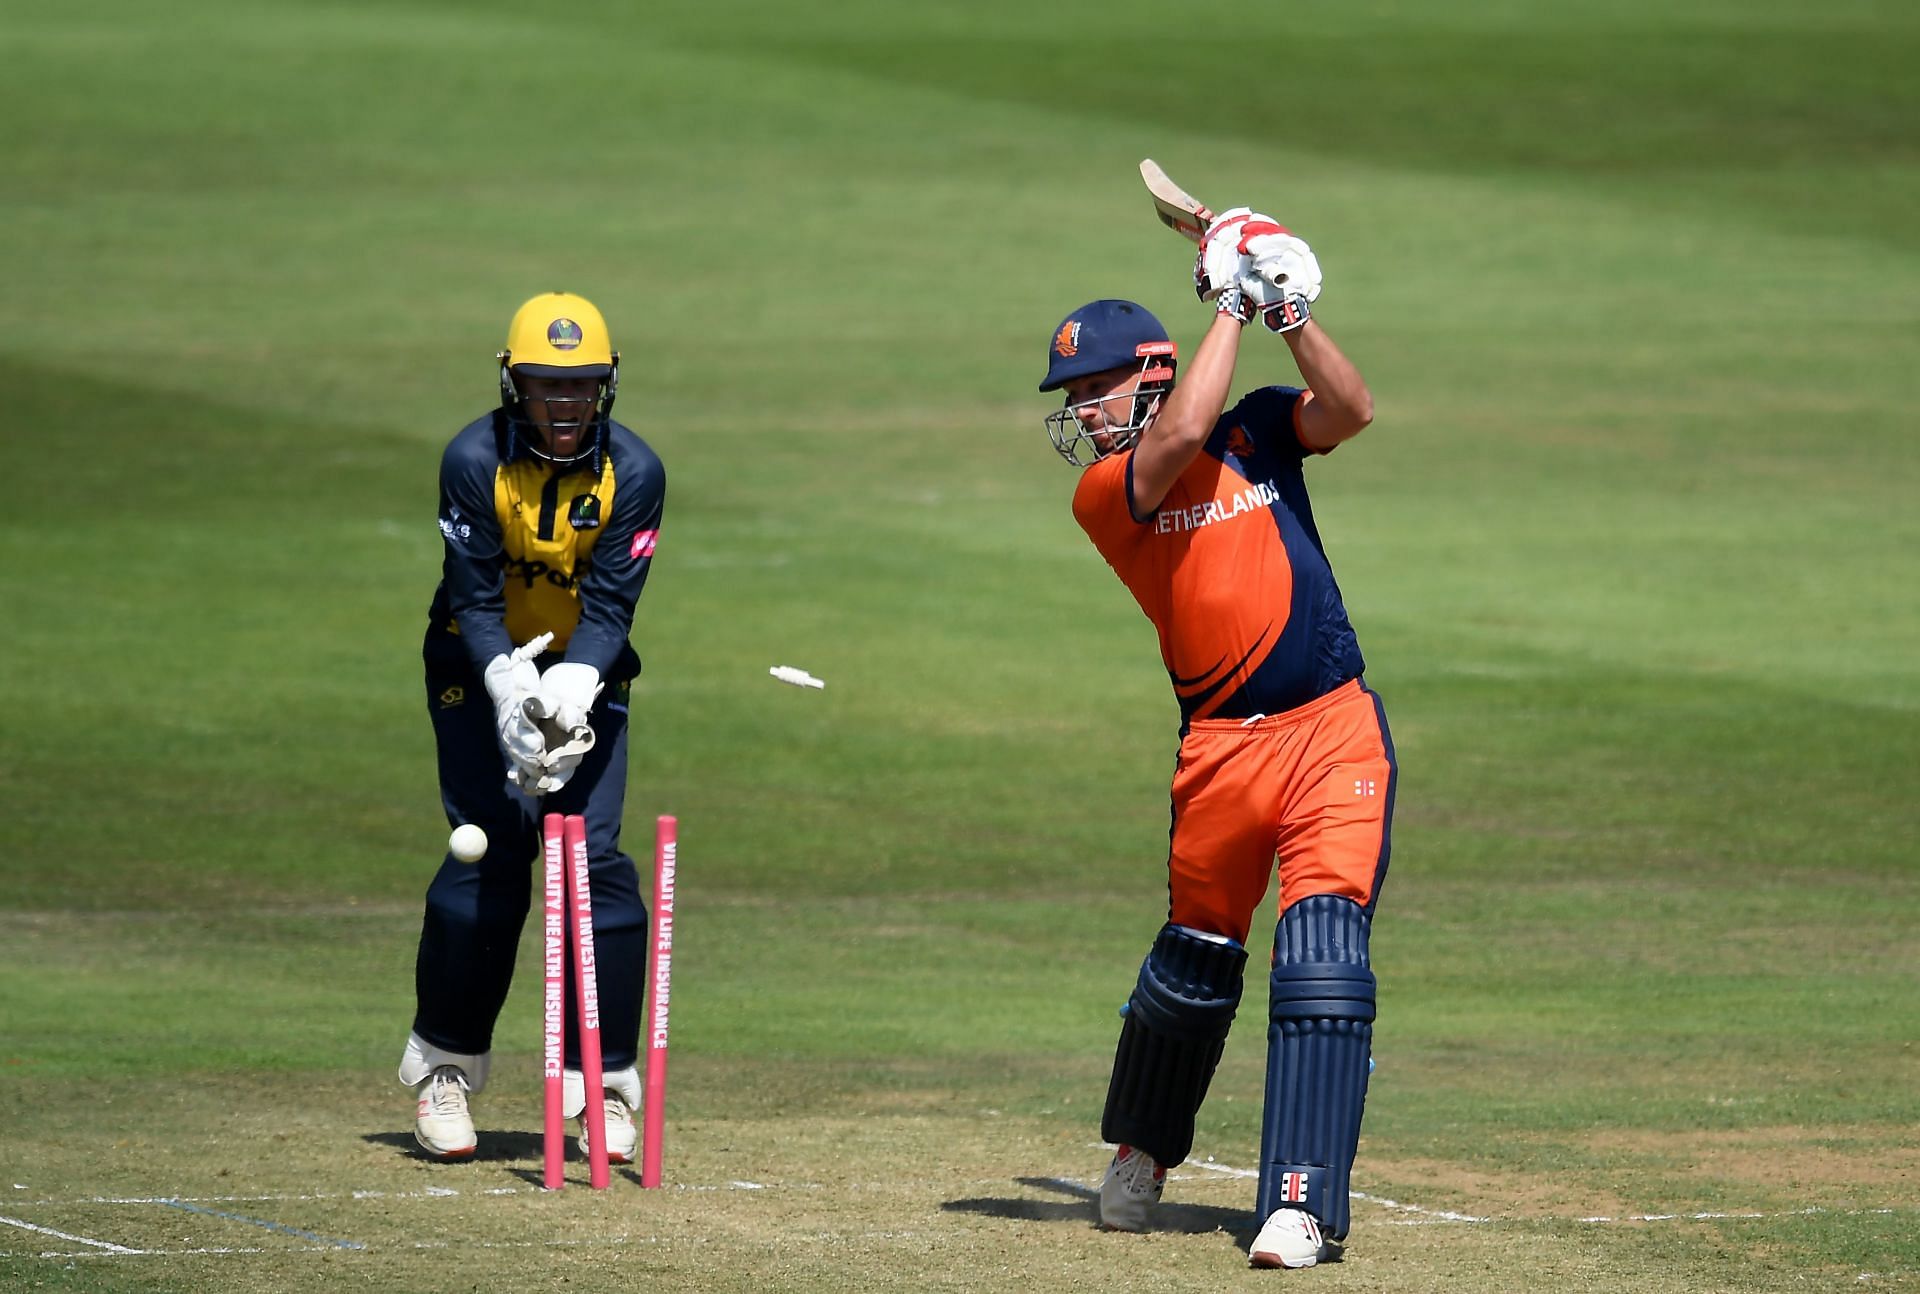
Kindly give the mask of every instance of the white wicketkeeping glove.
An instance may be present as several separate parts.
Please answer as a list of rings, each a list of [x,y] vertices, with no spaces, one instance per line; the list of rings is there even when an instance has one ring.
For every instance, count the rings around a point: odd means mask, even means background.
[[[536,787],[542,773],[547,742],[539,721],[542,713],[539,700],[541,676],[533,661],[553,639],[551,634],[541,634],[508,654],[497,655],[484,669],[484,683],[496,708],[497,734],[507,758],[509,779],[531,793],[543,793]]]
[[[538,689],[547,711],[564,730],[585,726],[594,703],[604,686],[599,670],[587,664],[563,661],[550,666],[539,679]]]
[[[537,702],[547,746],[542,764],[543,780],[552,783],[548,790],[556,790],[568,781],[597,740],[590,722],[590,711],[604,685],[598,670],[584,663],[561,662],[549,667],[541,679]]]
[[[1236,207],[1217,216],[1203,237],[1194,267],[1195,294],[1203,301],[1212,301],[1248,271],[1249,263],[1239,246],[1241,225],[1253,214],[1248,207]]]

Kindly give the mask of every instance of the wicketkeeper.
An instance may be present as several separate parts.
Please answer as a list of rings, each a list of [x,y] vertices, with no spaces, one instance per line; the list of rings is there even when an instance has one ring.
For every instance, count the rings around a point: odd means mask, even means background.
[[[1066,406],[1046,419],[1055,449],[1083,471],[1073,497],[1074,516],[1154,625],[1183,720],[1172,790],[1168,917],[1144,961],[1124,1015],[1103,1121],[1103,1136],[1118,1146],[1100,1190],[1100,1221],[1111,1230],[1145,1230],[1168,1170],[1189,1156],[1196,1119],[1241,996],[1249,925],[1279,861],[1279,914],[1269,986],[1269,1053],[1252,1264],[1304,1268],[1335,1254],[1349,1227],[1348,1187],[1366,1092],[1376,985],[1367,956],[1373,912],[1387,868],[1396,761],[1382,704],[1362,680],[1363,660],[1312,515],[1302,465],[1360,432],[1372,419],[1371,395],[1360,374],[1311,315],[1322,275],[1310,247],[1267,217],[1237,207],[1208,227],[1194,269],[1196,291],[1216,312],[1188,370],[1175,386],[1176,348],[1158,321],[1136,303],[1101,299],[1075,310],[1052,333],[1043,391],[1064,390]],[[1268,386],[1226,407],[1244,327],[1257,318],[1286,342],[1306,386]]]
[[[416,1139],[434,1159],[473,1156],[477,1143],[467,1098],[486,1083],[494,1024],[506,997],[531,894],[541,812],[582,814],[587,824],[605,1092],[588,1094],[582,1084],[572,980],[567,983],[566,1110],[585,1124],[588,1108],[603,1112],[611,1161],[631,1162],[641,1088],[636,1067],[647,947],[647,913],[635,864],[619,847],[627,767],[629,689],[641,666],[629,638],[661,523],[666,478],[659,458],[638,435],[609,417],[618,382],[618,359],[600,311],[580,296],[557,292],[531,298],[513,317],[499,362],[501,405],[461,430],[446,447],[440,467],[439,525],[444,541],[443,577],[433,601],[424,645],[427,703],[435,734],[441,792],[449,824],[479,824],[488,836],[488,852],[472,866],[447,855],[429,888],[416,966],[416,1012],[398,1074],[417,1093]]]

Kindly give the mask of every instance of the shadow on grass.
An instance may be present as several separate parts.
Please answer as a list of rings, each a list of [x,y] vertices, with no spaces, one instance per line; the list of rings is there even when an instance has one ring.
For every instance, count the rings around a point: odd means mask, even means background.
[[[943,1211],[1036,1222],[1080,1224],[1089,1227],[1098,1226],[1097,1190],[1064,1179],[1043,1177],[1023,1177],[1015,1180],[1020,1186],[1053,1192],[1068,1198],[1057,1200],[1016,1197],[977,1197],[945,1201],[941,1206]],[[1228,1233],[1243,1251],[1252,1242],[1252,1218],[1243,1210],[1165,1202],[1155,1210],[1151,1231],[1190,1234]]]
[[[477,1149],[469,1160],[448,1162],[493,1162],[513,1160],[527,1160],[539,1165],[543,1156],[543,1142],[541,1134],[517,1130],[480,1130],[476,1132]],[[391,1147],[413,1157],[427,1159],[411,1132],[382,1131],[363,1135],[363,1140],[369,1144]]]
[[[457,1170],[461,1163],[519,1161],[520,1166],[509,1168],[509,1174],[532,1186],[545,1188],[543,1134],[514,1130],[481,1130],[476,1131],[476,1153],[466,1160],[448,1161],[448,1166]],[[362,1140],[371,1145],[389,1147],[413,1158],[428,1159],[410,1133],[384,1131],[364,1135]],[[575,1175],[568,1177],[568,1184],[586,1185],[587,1164],[575,1145],[571,1130],[567,1138],[567,1168]],[[638,1167],[610,1164],[610,1178],[614,1181],[627,1181],[637,1188],[642,1184]]]

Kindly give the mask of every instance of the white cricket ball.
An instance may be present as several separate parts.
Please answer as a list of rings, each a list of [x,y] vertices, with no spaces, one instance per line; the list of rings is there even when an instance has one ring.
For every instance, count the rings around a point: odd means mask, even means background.
[[[449,837],[448,848],[453,857],[464,863],[478,862],[487,852],[488,840],[483,828],[468,822],[456,827]]]

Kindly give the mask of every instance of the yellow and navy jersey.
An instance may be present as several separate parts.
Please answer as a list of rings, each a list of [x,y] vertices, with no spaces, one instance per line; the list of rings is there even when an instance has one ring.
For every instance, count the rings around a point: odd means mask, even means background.
[[[528,452],[517,442],[504,411],[497,410],[465,427],[443,452],[439,485],[439,524],[444,540],[443,576],[430,611],[429,638],[457,634],[477,668],[546,631],[555,635],[548,652],[595,667],[609,682],[630,679],[639,673],[639,659],[628,641],[638,598],[646,581],[663,514],[666,473],[656,453],[633,431],[609,419],[599,451],[577,464],[555,465]]]
[[[1197,719],[1239,719],[1294,710],[1359,677],[1365,665],[1312,514],[1301,465],[1311,451],[1299,440],[1296,417],[1304,392],[1290,387],[1267,387],[1250,393],[1218,420],[1202,451],[1177,479],[1158,509],[1144,519],[1134,517],[1131,505],[1132,450],[1101,459],[1083,472],[1072,501],[1075,517],[1158,631],[1161,653],[1186,722]]]

